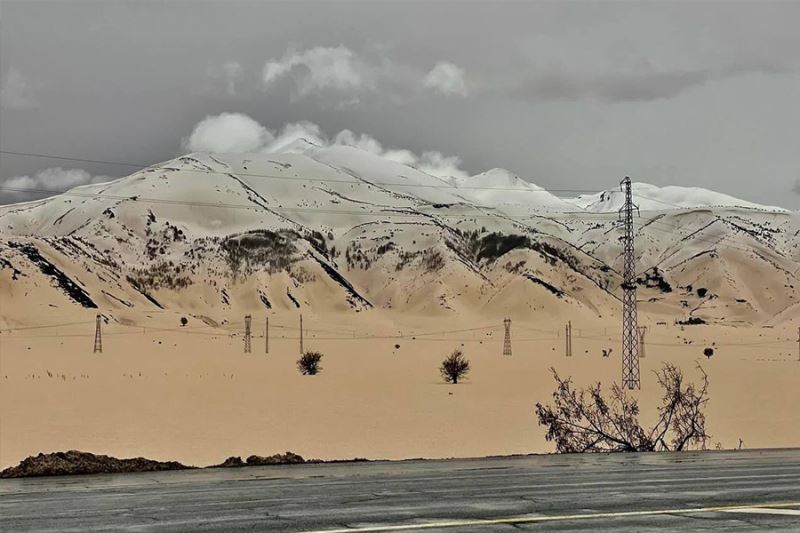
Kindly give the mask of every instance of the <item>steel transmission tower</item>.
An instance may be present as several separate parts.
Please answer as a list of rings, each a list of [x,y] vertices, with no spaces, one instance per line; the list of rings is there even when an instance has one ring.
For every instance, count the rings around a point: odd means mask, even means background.
[[[639,358],[645,358],[645,339],[647,330],[647,326],[638,326],[639,336]]]
[[[511,318],[505,318],[504,321],[505,333],[503,351],[503,356],[512,356],[511,337]]]
[[[251,323],[252,319],[251,315],[245,315],[245,322],[244,345],[244,353],[251,353]]]
[[[96,329],[94,342],[94,346],[93,353],[102,353],[102,346],[101,325],[102,321],[101,319],[101,315],[97,313],[96,318]]]
[[[623,321],[622,344],[622,389],[640,389],[639,348],[639,335],[637,323],[636,283],[634,244],[633,211],[639,209],[632,203],[632,190],[630,177],[626,177],[621,183],[621,187],[625,195],[625,202],[620,211],[620,220],[624,225],[623,249],[624,253],[623,288]]]
[[[569,321],[565,327],[565,341],[566,339],[565,353],[566,357],[572,357],[572,332],[571,321]]]

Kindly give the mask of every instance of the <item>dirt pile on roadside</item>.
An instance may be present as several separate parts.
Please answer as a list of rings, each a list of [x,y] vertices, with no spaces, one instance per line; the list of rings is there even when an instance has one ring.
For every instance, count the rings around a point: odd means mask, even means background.
[[[250,466],[281,465],[294,464],[302,464],[307,462],[303,457],[297,454],[288,451],[283,454],[276,454],[269,456],[250,455],[244,462],[239,456],[233,456],[226,459],[223,463],[209,467],[212,468],[224,468]]]
[[[43,453],[28,457],[15,467],[8,468],[0,472],[0,478],[10,478],[44,476],[85,474],[148,472],[174,470],[181,470],[193,468],[174,461],[163,462],[141,458],[120,459],[104,455],[96,455],[91,453],[72,450],[67,452]]]

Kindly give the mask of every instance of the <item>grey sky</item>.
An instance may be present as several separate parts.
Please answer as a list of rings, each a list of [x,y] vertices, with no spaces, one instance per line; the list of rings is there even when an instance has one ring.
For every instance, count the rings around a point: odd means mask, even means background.
[[[208,116],[228,112],[246,114],[276,135],[286,123],[311,122],[329,139],[345,129],[377,139],[384,147],[461,157],[461,169],[473,173],[502,166],[543,187],[589,189],[612,188],[624,174],[654,184],[698,185],[762,203],[800,209],[796,185],[800,177],[800,41],[800,2],[661,3],[585,2],[306,2],[0,1],[0,147],[10,150],[149,164],[179,155],[196,125]],[[0,155],[0,181],[58,190],[60,174],[64,184],[130,173],[122,167]]]

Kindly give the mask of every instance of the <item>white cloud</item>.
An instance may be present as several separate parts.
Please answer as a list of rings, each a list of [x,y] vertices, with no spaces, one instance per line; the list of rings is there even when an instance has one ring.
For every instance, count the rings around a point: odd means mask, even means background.
[[[25,76],[19,71],[13,67],[10,67],[0,83],[0,108],[6,109],[21,110],[33,109],[39,106],[38,102],[35,97],[33,88]]]
[[[448,177],[465,178],[470,175],[460,168],[461,160],[458,156],[445,156],[437,151],[425,151],[414,166],[422,171],[438,177]]]
[[[467,96],[467,89],[464,69],[450,62],[442,61],[434,66],[424,79],[424,86],[447,96],[457,95],[462,96]]]
[[[280,131],[275,133],[271,142],[263,146],[259,151],[270,152],[278,152],[286,150],[294,143],[299,140],[303,139],[314,144],[321,146],[327,145],[328,141],[318,125],[307,121],[302,121],[295,123],[287,123]]]
[[[307,121],[286,124],[279,130],[271,131],[247,115],[236,113],[224,113],[216,116],[209,116],[196,125],[191,135],[183,141],[184,149],[191,151],[228,152],[263,152],[270,153],[291,151],[295,142],[302,139],[321,147],[336,146],[352,146],[381,157],[416,168],[424,172],[440,177],[467,177],[468,173],[460,168],[461,160],[456,156],[446,156],[437,151],[425,151],[420,156],[407,149],[384,148],[378,140],[366,134],[358,134],[346,129],[339,132],[331,138],[327,137],[318,125]]]
[[[339,132],[334,138],[332,144],[353,146],[371,153],[379,155],[384,153],[383,147],[381,145],[377,140],[370,136],[365,134],[357,135],[350,130],[346,129]]]
[[[280,60],[270,60],[265,64],[262,79],[265,87],[269,87],[282,78],[291,77],[297,85],[298,92],[302,96],[330,89],[342,92],[357,92],[375,87],[365,64],[349,49],[343,46],[336,47],[315,47],[300,52],[289,50]]]
[[[230,97],[240,96],[242,84],[245,74],[244,66],[238,61],[234,60],[229,60],[221,63],[215,62],[208,65],[206,72],[206,77],[205,84],[199,88],[201,92],[219,95],[223,94]]]
[[[238,61],[227,61],[222,65],[222,70],[226,85],[225,91],[228,96],[236,96],[236,84],[242,76],[243,72],[243,67]]]
[[[60,167],[53,167],[38,172],[32,176],[25,175],[8,178],[1,183],[4,190],[0,190],[0,203],[6,203],[25,200],[36,197],[40,197],[44,192],[62,192],[81,185],[110,181],[115,178],[102,175],[93,175],[82,169],[64,169]]]
[[[184,138],[182,143],[185,150],[193,152],[197,151],[217,153],[234,152],[255,152],[261,150],[266,145],[274,140],[274,136],[263,126],[245,114],[237,113],[223,113],[215,116],[208,116],[196,125],[188,138]]]

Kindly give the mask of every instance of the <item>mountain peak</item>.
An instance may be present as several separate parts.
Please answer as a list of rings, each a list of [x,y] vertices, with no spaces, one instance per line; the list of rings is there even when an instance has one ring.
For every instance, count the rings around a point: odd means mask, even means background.
[[[739,208],[752,209],[775,212],[787,212],[787,210],[779,207],[758,204],[704,188],[679,186],[659,186],[642,182],[633,182],[632,189],[634,202],[639,206],[640,210],[653,211],[662,211],[676,209],[708,208],[712,207],[723,208]],[[598,193],[579,196],[571,201],[580,208],[592,212],[614,212],[620,209],[624,202],[624,195],[620,189],[610,189]]]

